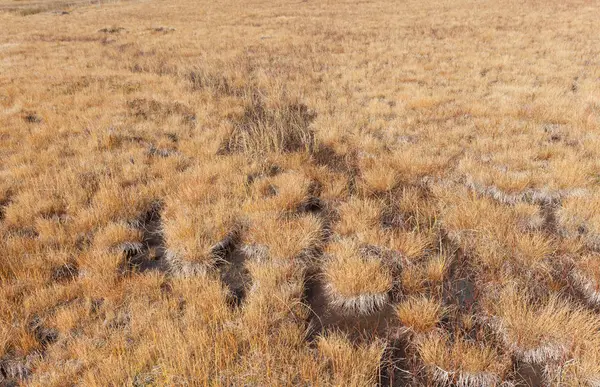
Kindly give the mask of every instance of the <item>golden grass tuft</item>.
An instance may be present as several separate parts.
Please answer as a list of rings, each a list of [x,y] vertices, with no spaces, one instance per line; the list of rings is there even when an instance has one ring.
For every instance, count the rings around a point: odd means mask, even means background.
[[[310,125],[315,117],[315,113],[302,103],[289,101],[284,98],[265,101],[263,97],[252,95],[246,103],[243,113],[234,126],[227,142],[224,147],[225,152],[243,152],[251,154],[259,154],[273,152],[283,153],[301,151],[310,152],[316,145],[314,132]]]
[[[600,257],[596,254],[590,254],[585,256],[584,256],[578,261],[576,263],[570,274],[570,280],[574,287],[582,294],[586,301],[593,305],[600,305],[600,268],[599,261]]]
[[[593,313],[571,305],[564,300],[552,295],[546,302],[534,304],[527,294],[520,292],[515,288],[509,287],[501,292],[498,298],[490,302],[489,307],[494,316],[491,321],[509,348],[524,361],[542,364],[549,361],[557,361],[572,353],[576,354],[581,350],[600,339],[598,332],[600,321]]]
[[[418,351],[434,382],[439,385],[456,384],[462,386],[494,386],[501,380],[506,369],[506,362],[495,350],[478,343],[472,342],[459,337],[451,341],[446,335],[433,334],[420,339],[418,343]]]
[[[332,304],[344,312],[351,314],[368,314],[380,309],[388,300],[388,292],[392,289],[393,281],[391,274],[381,261],[361,255],[356,243],[348,240],[342,240],[328,246],[327,252],[332,257],[324,263],[323,275],[328,295]]]
[[[417,334],[425,334],[434,331],[437,327],[445,313],[445,308],[437,301],[429,298],[421,297],[411,297],[399,304],[396,308],[396,314],[402,325],[411,331]]]
[[[320,356],[329,364],[332,369],[332,385],[338,385],[359,386],[372,385],[376,383],[381,360],[385,347],[385,343],[378,341],[358,346],[353,345],[351,341],[341,333],[332,333],[319,339],[317,345]]]

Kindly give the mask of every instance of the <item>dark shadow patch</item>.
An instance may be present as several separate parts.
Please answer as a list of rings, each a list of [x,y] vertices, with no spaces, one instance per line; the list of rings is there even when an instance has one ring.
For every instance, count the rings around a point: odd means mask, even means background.
[[[314,160],[317,165],[324,166],[328,167],[334,171],[339,172],[347,172],[349,169],[348,161],[347,158],[339,154],[330,146],[321,144],[316,148],[312,155]]]
[[[102,298],[94,298],[89,301],[89,311],[91,315],[96,315],[100,313],[101,309],[104,304],[104,299]]]
[[[39,213],[40,217],[47,220],[51,220],[59,222],[63,222],[66,218],[67,216],[66,209],[61,207],[55,207],[48,209]]]
[[[224,260],[224,262],[218,265],[221,281],[226,285],[229,291],[228,300],[230,306],[235,307],[241,306],[246,296],[247,291],[251,283],[251,276],[245,265],[247,257],[240,249],[237,248],[227,254]]]
[[[340,155],[330,146],[322,144],[318,144],[313,151],[312,154],[313,159],[316,164],[322,166],[326,166],[336,172],[344,173],[348,179],[348,190],[350,194],[356,193],[357,178],[360,174],[360,170],[358,164],[358,152],[354,150],[345,155]]]
[[[150,30],[157,33],[161,33],[165,34],[170,33],[175,31],[175,28],[169,27],[162,26],[158,27],[155,27]]]
[[[162,228],[162,216],[161,218],[162,204],[160,201],[155,201],[135,225],[142,231],[142,243],[131,243],[123,247],[124,257],[122,272],[144,272],[150,270],[157,270],[162,272],[166,272],[168,268],[165,259],[166,250],[164,236]]]
[[[31,361],[26,358],[20,358],[12,356],[4,356],[0,361],[0,386],[4,387],[13,386],[18,386],[28,378],[31,374]]]
[[[405,218],[397,206],[393,204],[387,204],[384,208],[381,214],[380,219],[381,227],[385,229],[396,230],[402,230],[406,228],[406,222]]]
[[[4,220],[6,208],[10,203],[12,199],[12,195],[10,191],[5,196],[5,198],[1,200],[0,201],[0,221]]]
[[[546,379],[543,366],[536,364],[523,362],[513,358],[513,372],[509,379],[517,386],[526,387],[543,387],[549,385],[548,381]]]
[[[228,303],[232,308],[241,306],[246,296],[247,291],[251,283],[251,276],[245,264],[248,257],[245,250],[241,246],[241,241],[242,227],[233,231],[225,238],[211,249],[211,254],[217,258],[216,268],[219,274],[221,280],[229,290],[228,299]]]
[[[166,158],[175,155],[179,155],[179,153],[177,150],[169,149],[159,148],[153,145],[150,145],[147,152],[149,157],[153,157]]]
[[[75,261],[70,261],[62,265],[52,268],[51,277],[51,281],[59,283],[67,283],[76,279],[79,273],[78,267]]]
[[[31,239],[35,239],[39,237],[39,233],[32,227],[28,227],[12,228],[12,227],[7,230],[8,235],[22,238]]]
[[[443,285],[443,298],[444,304],[455,306],[457,312],[471,314],[478,308],[478,293],[474,271],[471,267],[471,263],[466,254],[460,249],[455,249],[451,246],[450,242],[446,240],[447,245],[448,243],[447,251],[455,251],[453,260]]]
[[[406,258],[402,256],[402,254],[397,251],[373,245],[365,244],[359,247],[360,253],[364,256],[379,260],[389,269],[393,279],[392,289],[390,290],[389,295],[390,301],[395,303],[401,300],[403,295],[401,279],[402,273],[402,267],[407,264]]]
[[[41,345],[44,350],[50,345],[54,343],[58,340],[59,334],[58,330],[51,328],[46,327],[43,322],[40,318],[36,316],[29,323],[28,328],[33,334],[37,342]]]
[[[327,207],[325,202],[319,197],[322,191],[322,187],[320,183],[316,181],[314,181],[309,184],[307,191],[307,195],[306,199],[301,202],[296,210],[300,213],[310,213],[316,215],[321,215],[325,211]]]
[[[552,200],[540,203],[540,210],[543,217],[543,223],[542,228],[547,234],[555,236],[559,234],[558,232],[559,228],[558,223],[556,216],[556,211],[560,204],[557,200]]]
[[[168,116],[177,115],[181,117],[181,122],[191,127],[193,127],[196,123],[196,116],[194,112],[190,107],[178,102],[160,102],[153,99],[138,98],[128,102],[127,105],[132,116],[138,119],[145,120],[150,120],[157,121],[166,119]]]
[[[121,32],[125,31],[125,28],[116,26],[112,26],[110,27],[103,28],[99,30],[98,31],[98,32],[108,34],[117,34]]]
[[[247,180],[246,184],[251,185],[257,180],[264,177],[273,177],[283,172],[282,168],[277,165],[270,164],[266,166],[255,172],[251,173],[247,175]]]
[[[326,205],[319,197],[315,196],[310,196],[300,204],[297,211],[301,213],[319,214],[326,209]]]
[[[407,338],[398,336],[394,338],[388,338],[388,344],[384,353],[382,356],[378,383],[377,384],[378,387],[399,387],[416,384],[413,384],[416,373],[410,371],[409,352],[409,344]]]
[[[41,116],[34,112],[25,112],[23,115],[23,120],[28,123],[33,124],[38,124],[42,122],[43,120]]]

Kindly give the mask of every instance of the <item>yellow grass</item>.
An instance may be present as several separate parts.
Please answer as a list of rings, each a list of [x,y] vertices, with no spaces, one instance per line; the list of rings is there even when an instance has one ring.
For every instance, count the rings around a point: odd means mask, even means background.
[[[358,1],[338,0],[287,2],[272,0],[245,2],[126,0],[96,1],[0,0],[0,384],[43,385],[408,385],[520,385],[517,369],[527,366],[541,370],[534,378],[541,385],[595,385],[600,379],[600,270],[600,49],[596,31],[600,21],[600,4],[595,0],[555,1]]]
[[[396,309],[396,313],[402,325],[414,332],[418,334],[427,333],[435,329],[439,323],[445,312],[441,304],[433,299],[429,299],[424,297],[418,298],[411,298],[399,304]]]

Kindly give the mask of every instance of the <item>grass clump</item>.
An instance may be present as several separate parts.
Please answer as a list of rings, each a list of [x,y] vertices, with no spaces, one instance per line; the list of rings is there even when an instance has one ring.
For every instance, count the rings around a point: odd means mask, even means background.
[[[242,152],[251,154],[278,153],[284,153],[302,151],[309,152],[313,150],[316,144],[316,138],[311,123],[317,115],[302,103],[288,101],[286,98],[269,103],[261,96],[251,97],[245,106],[242,116],[235,123],[229,138],[224,146],[224,150],[230,152]]]

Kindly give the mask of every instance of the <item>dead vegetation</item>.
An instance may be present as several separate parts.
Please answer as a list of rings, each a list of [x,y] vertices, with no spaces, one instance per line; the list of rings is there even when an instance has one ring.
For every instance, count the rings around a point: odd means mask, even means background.
[[[430,1],[302,2],[293,5],[270,1],[240,2],[48,2],[0,0],[0,367],[0,385],[182,385],[515,386],[519,385],[592,386],[600,384],[600,99],[600,49],[594,36],[600,22],[597,2]]]

